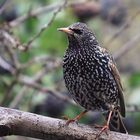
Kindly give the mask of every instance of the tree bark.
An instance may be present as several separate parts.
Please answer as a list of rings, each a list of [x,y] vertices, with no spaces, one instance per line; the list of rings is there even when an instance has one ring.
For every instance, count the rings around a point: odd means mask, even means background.
[[[17,135],[23,136],[30,137],[47,140],[94,140],[99,131],[99,129],[96,129],[93,127],[81,124],[76,125],[78,124],[73,123],[68,126],[65,126],[65,122],[64,120],[47,117],[31,113],[8,108],[0,107],[0,136]],[[124,134],[113,132],[109,132],[109,135],[107,135],[103,133],[100,137],[99,139],[102,140],[112,139],[113,140],[140,140],[140,137]]]

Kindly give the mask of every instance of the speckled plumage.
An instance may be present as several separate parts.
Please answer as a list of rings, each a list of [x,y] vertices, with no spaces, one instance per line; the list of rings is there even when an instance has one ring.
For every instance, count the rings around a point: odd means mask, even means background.
[[[104,48],[100,47],[100,46],[95,36],[88,28],[85,23],[74,23],[68,27],[69,31],[70,32],[66,32],[68,35],[69,44],[64,56],[63,63],[63,70],[65,83],[67,88],[69,92],[72,96],[75,101],[87,110],[89,110],[108,111],[112,109],[117,108],[120,106],[119,110],[122,116],[125,116],[125,109],[123,96],[122,91],[122,87],[120,81],[119,75],[113,60],[111,56]]]

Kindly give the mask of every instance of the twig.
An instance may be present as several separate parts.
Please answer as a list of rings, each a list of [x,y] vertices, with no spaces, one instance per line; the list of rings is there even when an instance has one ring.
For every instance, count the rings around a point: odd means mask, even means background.
[[[53,4],[51,5],[47,6],[49,5],[42,7],[37,8],[39,9],[35,9],[22,16],[18,18],[13,21],[12,21],[9,23],[10,27],[15,27],[19,25],[26,20],[31,17],[34,17],[39,15],[43,13],[47,13],[52,11],[56,9],[62,5],[63,4]]]
[[[116,60],[122,58],[120,57],[124,56],[124,53],[125,55],[128,51],[138,45],[133,45],[137,43],[135,42],[138,42],[140,39],[140,34],[138,34],[135,36],[129,41],[125,44],[112,56],[114,56],[114,60],[115,58]]]
[[[67,0],[65,0],[63,4],[59,6],[55,12],[54,12],[52,17],[48,23],[44,25],[38,33],[33,37],[25,44],[22,46],[25,46],[25,50],[28,50],[31,46],[31,45],[33,42],[34,41],[39,37],[42,33],[43,32],[48,28],[55,18],[58,13],[66,6],[67,2]]]
[[[40,15],[44,13],[48,13],[53,11],[57,9],[57,8],[62,6],[64,4],[54,4],[50,5],[49,6],[47,5],[43,7],[40,7],[31,11],[29,12],[31,13],[27,13],[19,17],[13,21],[12,20],[9,24],[10,27],[16,27],[25,21],[29,18],[31,17],[35,17]],[[83,3],[88,0],[76,0],[78,1],[73,1],[66,4],[65,4],[64,8],[68,6],[70,6],[75,3]],[[67,1],[69,0],[65,0]]]
[[[110,47],[112,42],[113,44],[113,42],[122,32],[130,27],[132,23],[140,13],[140,10],[138,10],[125,24],[118,30],[117,31],[107,42],[105,45],[107,49],[108,47],[109,49],[109,45]]]
[[[24,50],[24,45],[23,47],[17,39],[16,39],[10,34],[6,31],[1,29],[0,30],[0,40],[5,46],[9,46],[14,48],[18,48],[20,50]]]
[[[32,58],[27,62],[25,64],[21,64],[20,67],[22,69],[27,68],[27,67],[32,65],[35,64],[40,64],[41,62],[42,65],[47,64],[50,62],[54,63],[53,64],[53,67],[57,67],[61,65],[62,63],[62,59],[61,59],[57,57],[56,57],[52,56],[54,57],[47,55],[49,56],[46,55],[42,55],[44,56],[37,56]]]
[[[9,72],[13,74],[15,73],[15,68],[13,68],[13,66],[7,62],[0,56],[0,67],[1,67]]]
[[[70,103],[75,105],[74,101],[69,98],[68,97],[63,95],[57,91],[55,91],[55,90],[44,87],[43,86],[39,84],[34,81],[33,80],[33,79],[28,77],[22,76],[20,76],[18,80],[19,82],[20,83],[27,86],[28,87],[32,88],[39,91],[43,93],[51,94],[58,98],[59,99],[63,100]]]
[[[16,108],[19,103],[21,100],[22,98],[23,100],[23,96],[24,96],[26,91],[28,91],[28,88],[25,86],[24,85],[18,94],[17,92],[17,94],[13,100],[10,104],[9,107],[12,108]]]
[[[17,135],[36,138],[47,140],[94,140],[96,136],[99,132],[100,130],[90,126],[81,124],[78,125],[73,123],[68,126],[65,126],[65,121],[60,119],[56,119],[39,115],[27,112],[20,111],[13,109],[6,108],[0,107],[0,136]],[[131,135],[113,132],[111,132],[110,130],[109,135],[107,135],[103,133],[98,140],[106,140],[110,139],[117,140],[123,139],[124,140],[140,140],[140,137]]]
[[[10,46],[14,48],[18,48],[19,50],[24,51],[29,48],[33,41],[41,35],[43,31],[45,31],[48,27],[53,21],[58,12],[60,11],[67,6],[69,6],[73,4],[74,3],[80,3],[85,2],[85,0],[81,1],[82,0],[79,0],[75,2],[71,2],[67,4],[67,0],[64,0],[64,3],[62,4],[58,4],[41,7],[37,9],[33,10],[22,16],[18,18],[13,21],[12,21],[8,24],[10,27],[14,27],[21,24],[24,21],[30,17],[35,16],[37,16],[41,14],[42,13],[47,13],[52,11],[56,9],[56,10],[53,15],[51,19],[48,23],[49,24],[44,25],[37,34],[33,37],[26,43],[22,45],[19,40],[18,40],[11,35],[7,32],[3,30],[0,30],[0,38],[4,39],[5,42],[2,42],[8,44],[8,46]],[[8,28],[9,30],[9,27]]]
[[[8,54],[9,54],[11,61],[11,62],[13,66],[13,73],[12,71],[10,72],[14,75],[18,75],[18,70],[20,66],[19,59],[18,61],[17,55],[15,50],[12,50],[14,49],[10,47],[12,46],[5,46],[5,49]]]
[[[5,10],[6,6],[7,5],[9,0],[3,0],[2,4],[0,6],[0,16],[4,10]]]
[[[13,80],[10,84],[6,89],[4,93],[4,96],[0,104],[0,105],[4,105],[4,104],[6,101],[7,99],[8,101],[11,96],[11,94],[12,90],[17,83],[16,80]]]
[[[126,105],[126,111],[129,112],[134,112],[132,113],[140,112],[140,105],[129,104],[131,105]]]
[[[31,87],[27,87],[26,85],[24,86],[23,86],[19,93],[18,93],[10,104],[9,107],[12,108],[16,108],[19,103],[23,98],[23,95],[24,97],[25,93],[27,93],[27,92],[30,88]],[[40,71],[34,76],[32,80],[33,82],[37,82],[41,80],[41,78],[45,75],[46,71],[45,69],[41,69],[41,71]]]
[[[32,64],[36,64],[37,62],[43,64],[43,60],[44,62],[47,66],[42,68],[41,70],[36,73],[32,79],[30,77],[30,81],[34,82],[36,83],[42,79],[46,73],[47,72],[51,71],[56,68],[60,66],[61,64],[61,60],[58,58],[53,58],[49,56],[37,56],[39,57],[35,57],[32,59],[27,63],[20,66],[21,71],[22,70],[25,68],[26,68]],[[9,106],[11,107],[9,108],[15,108],[23,98],[23,97],[28,90],[29,89],[32,87],[28,86],[28,88],[26,84],[15,97],[12,102],[11,102]],[[26,79],[25,77],[23,78],[23,77],[19,79],[23,79],[22,78],[26,81],[25,79]],[[34,89],[33,86],[32,89]],[[46,63],[47,61],[47,65]]]

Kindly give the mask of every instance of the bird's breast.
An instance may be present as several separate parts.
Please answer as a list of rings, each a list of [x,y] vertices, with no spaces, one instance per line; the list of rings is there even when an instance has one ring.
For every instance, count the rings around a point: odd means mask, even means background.
[[[102,78],[106,79],[108,79],[104,77],[108,77],[108,73],[107,75],[106,72],[101,66],[97,65],[93,55],[87,55],[89,54],[83,55],[82,56],[79,52],[78,54],[72,55],[65,55],[63,61],[63,65],[64,79],[67,87],[70,91],[73,87],[73,90],[77,90],[81,88],[86,88],[88,90],[92,90],[96,87],[96,88],[100,87],[96,84],[98,83],[103,84],[101,81]]]
[[[65,83],[67,88],[72,95],[73,96],[78,99],[75,100],[77,100],[83,98],[87,98],[89,103],[92,102],[92,104],[95,97],[95,99],[99,99],[99,98],[105,102],[109,99],[112,103],[111,98],[111,96],[110,96],[112,93],[112,97],[115,96],[117,96],[117,89],[116,84],[108,68],[104,66],[106,63],[103,64],[100,60],[96,59],[94,54],[89,54],[91,55],[85,54],[87,55],[75,54],[76,55],[72,54],[70,55],[66,53],[63,60],[63,70]],[[101,62],[99,64],[98,60],[99,61]]]

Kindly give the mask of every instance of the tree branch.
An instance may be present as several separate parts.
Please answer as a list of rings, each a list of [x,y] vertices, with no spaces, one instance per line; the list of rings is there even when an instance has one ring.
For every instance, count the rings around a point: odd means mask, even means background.
[[[17,48],[22,51],[24,50],[24,46],[21,45],[19,41],[18,39],[17,41],[17,39],[12,36],[14,35],[12,35],[6,31],[2,29],[0,29],[0,41],[3,45],[12,47],[13,48]]]
[[[122,46],[115,54],[114,52],[114,56],[113,54],[115,60],[119,59],[123,56],[131,49],[137,46],[138,45],[133,45],[138,42],[140,38],[140,34],[138,34],[136,35],[131,39],[129,40],[131,41],[127,41],[127,43]]]
[[[25,50],[29,49],[31,46],[31,45],[33,42],[34,41],[48,28],[51,24],[55,18],[58,13],[66,6],[67,2],[67,0],[64,0],[63,4],[59,6],[57,10],[54,12],[52,17],[48,23],[44,25],[38,33],[34,36],[25,44],[24,43],[25,49]]]
[[[74,104],[75,104],[72,99],[71,101],[69,97],[68,99],[68,97],[63,95],[57,91],[55,90],[44,87],[37,83],[31,78],[29,77],[21,76],[18,78],[18,82],[26,86],[34,89],[39,91],[43,93],[49,93],[53,95],[59,99],[60,99],[69,103]]]
[[[0,136],[17,135],[30,137],[42,139],[53,140],[78,140],[78,139],[83,140],[94,140],[96,135],[96,134],[100,131],[90,126],[79,124],[80,125],[74,124],[70,124],[69,126],[65,126],[65,122],[64,120],[56,119],[39,115],[34,114],[26,112],[16,110],[7,108],[0,107]],[[99,139],[105,140],[109,139],[118,140],[122,139],[124,140],[128,140],[132,139],[139,140],[140,138],[140,137],[124,134],[114,132],[110,132],[110,135],[108,136],[104,134],[103,133]]]
[[[140,10],[138,10],[125,24],[118,30],[117,31],[112,37],[111,35],[111,37],[107,42],[105,46],[108,48],[109,48],[115,39],[124,31],[129,28],[134,21],[139,14],[140,16]]]
[[[0,16],[4,10],[5,10],[6,6],[7,5],[9,0],[5,0],[1,2],[0,7]]]
[[[10,27],[15,27],[19,25],[25,21],[29,18],[31,17],[35,17],[40,15],[44,13],[48,13],[53,11],[59,9],[59,7],[63,6],[63,3],[58,3],[60,4],[54,4],[42,6],[36,9],[34,9],[29,12],[28,12],[14,20],[15,21],[11,21],[9,24]],[[67,3],[64,7],[64,8],[67,7],[71,6],[73,4],[79,3],[83,3],[87,1],[85,0],[76,0],[78,1],[74,1]]]
[[[19,17],[13,21],[12,21],[9,23],[10,27],[15,27],[19,25],[26,20],[31,17],[37,16],[43,13],[46,13],[51,12],[56,9],[60,7],[60,6],[64,4],[53,4],[51,5],[47,5],[43,7],[39,7],[38,9],[34,9],[34,10],[29,12],[25,14],[20,17]]]

